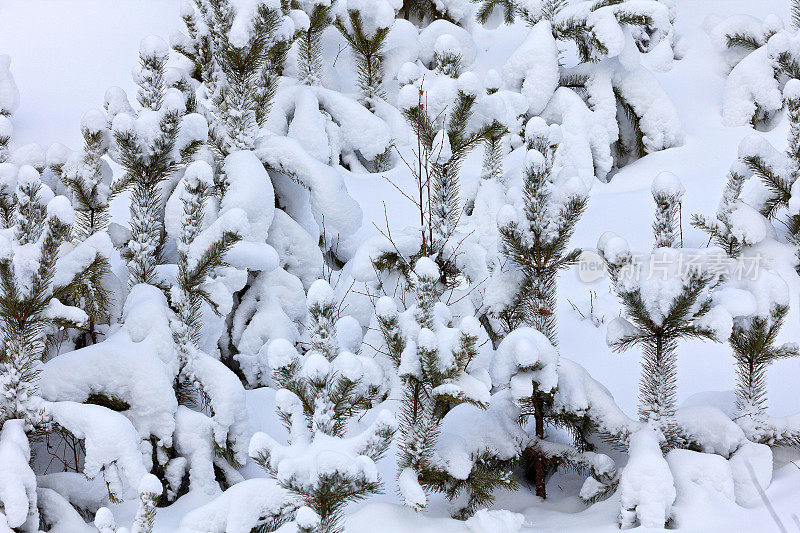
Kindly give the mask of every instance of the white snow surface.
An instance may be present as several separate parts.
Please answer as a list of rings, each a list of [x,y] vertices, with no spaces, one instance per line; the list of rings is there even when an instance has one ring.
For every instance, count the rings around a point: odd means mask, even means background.
[[[708,0],[675,3],[676,21],[683,57],[667,72],[643,72],[623,81],[635,91],[644,77],[655,76],[674,105],[655,108],[645,121],[648,146],[673,145],[615,172],[609,184],[593,180],[589,205],[571,244],[593,250],[601,232],[613,231],[629,240],[607,240],[606,251],[648,250],[651,245],[651,181],[663,170],[679,176],[685,188],[682,206],[685,245],[702,249],[709,238],[687,224],[692,213],[713,214],[740,141],[754,131],[747,125],[754,101],[768,110],[783,107],[780,87],[743,69],[726,78],[727,70],[740,61],[721,56],[706,30],[727,16],[741,13],[740,23],[761,34],[778,24],[764,15],[773,12],[788,20],[785,1]],[[0,119],[0,129],[13,125],[15,146],[28,147],[15,156],[27,163],[44,160],[45,149],[52,141],[79,148],[81,118],[87,110],[101,105],[106,88],[117,84],[134,95],[130,74],[142,37],[153,33],[165,36],[179,25],[180,0],[61,0],[6,0],[0,8],[0,53],[11,55],[11,71],[21,94],[18,105],[0,67],[0,107],[13,101],[15,112],[9,120]],[[281,268],[262,276],[260,298],[293,300],[319,277],[323,262],[316,245],[324,218],[328,240],[347,234],[364,243],[389,225],[394,235],[419,220],[416,211],[392,184],[411,192],[413,184],[402,166],[384,173],[388,179],[317,165],[308,148],[293,140],[267,137],[257,151],[260,159],[279,172],[297,173],[310,191],[313,224],[292,226],[274,205],[275,191],[260,190],[258,200],[243,190],[240,205],[261,226],[256,235],[277,250]],[[680,530],[757,531],[772,523],[754,486],[747,463],[786,525],[796,511],[800,470],[786,462],[793,452],[772,453],[766,445],[740,444],[739,435],[705,395],[702,409],[684,407],[677,415],[692,422],[707,454],[682,451],[664,459],[648,439],[646,470],[662,480],[671,470],[676,498],[672,507]],[[44,365],[40,385],[59,420],[92,439],[117,454],[102,457],[92,454],[89,466],[112,465],[134,498],[145,470],[138,447],[143,433],[160,430],[167,417],[155,412],[139,420],[134,411],[114,413],[72,403],[92,391],[92,376],[99,376],[133,400],[162,387],[161,378],[127,384],[124,373],[147,367],[149,373],[171,365],[171,337],[161,295],[138,288],[130,296],[142,305],[126,305],[125,324],[110,348],[121,349],[103,356],[88,349],[56,357]],[[501,493],[495,506],[466,522],[450,520],[446,503],[434,495],[425,515],[401,507],[392,452],[377,468],[387,487],[383,496],[348,507],[347,533],[373,532],[377,523],[387,533],[440,533],[615,531],[621,499],[644,497],[626,480],[618,493],[588,508],[557,485],[575,482],[575,477],[556,475],[548,485],[549,501],[536,501],[526,493]],[[587,285],[571,270],[560,277],[557,399],[588,405],[615,398],[618,419],[635,430],[638,354],[613,354],[605,344],[606,326],[594,328],[569,305],[589,300],[589,291],[606,325],[619,314],[616,302],[605,305],[606,277]],[[261,477],[241,482],[221,495],[194,490],[172,507],[159,508],[155,531],[246,531],[256,514],[276,504],[275,483]],[[794,249],[773,239],[753,211],[741,212],[740,232],[751,232],[763,260],[781,281],[754,288],[744,281],[730,287],[753,293],[756,303],[736,292],[722,293],[716,303],[731,310],[763,312],[767,296],[785,298],[792,307],[778,342],[797,341],[799,281],[793,269]],[[462,29],[442,24],[414,44],[431,60],[436,39],[446,32],[456,37],[468,64],[483,76],[491,69],[500,70],[527,39],[531,29],[524,26]],[[679,347],[678,400],[709,391],[730,391],[736,377],[727,345],[687,341]],[[778,360],[768,371],[770,413],[779,416],[798,411],[796,385],[800,370],[797,360]],[[212,429],[193,417],[185,426],[197,431],[180,435],[201,475],[213,462]],[[563,132],[582,166],[577,173],[592,176],[603,163],[579,119]],[[303,319],[299,308],[288,314],[262,306],[258,320],[293,340],[290,329]],[[61,502],[40,482],[41,513],[61,516],[61,531],[80,531],[59,508]],[[117,356],[124,365],[89,367],[86,375],[67,367],[70,357],[101,361]],[[786,121],[779,113],[771,131],[757,132],[781,151],[785,145]],[[479,179],[481,150],[475,150],[461,170],[464,188]],[[398,35],[398,64],[387,58],[390,75],[417,56]],[[273,406],[248,390],[247,405],[250,419]],[[368,259],[349,266],[354,276],[364,280],[374,275]],[[505,160],[508,177],[523,164],[524,154],[514,150]],[[645,516],[660,518],[668,505],[670,486],[666,482],[655,511]],[[561,107],[550,112],[560,119],[581,100],[564,94]],[[110,505],[119,525],[128,525],[133,514],[123,506]],[[254,326],[246,338],[257,354],[264,330]],[[293,265],[286,258],[301,246],[312,260]],[[79,427],[89,409],[103,427]],[[609,45],[623,47],[626,35],[603,34]],[[766,58],[753,54],[752,69],[771,68]],[[580,382],[587,400],[578,402],[579,394],[562,394]],[[420,245],[398,239],[398,245],[411,256]],[[729,458],[735,502],[731,500],[724,456]],[[58,368],[65,385],[51,386],[51,369]],[[457,13],[463,2],[438,2]],[[336,66],[343,69],[351,59],[345,51]],[[636,92],[645,104],[659,96]],[[713,494],[713,504],[690,504]],[[326,50],[326,61],[332,63],[338,49]],[[402,20],[393,31],[412,29]],[[248,476],[265,474],[247,465]],[[392,96],[397,90],[394,78],[387,89]],[[592,128],[606,128],[608,124],[593,120]],[[107,250],[105,243],[95,242],[95,251]],[[586,369],[569,368],[568,358]],[[297,277],[287,282],[286,271]],[[719,40],[719,26],[711,36]],[[145,361],[131,361],[135,353]]]

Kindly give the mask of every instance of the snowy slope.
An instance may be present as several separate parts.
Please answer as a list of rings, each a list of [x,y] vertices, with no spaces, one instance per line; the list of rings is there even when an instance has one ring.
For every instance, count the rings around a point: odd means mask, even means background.
[[[0,52],[12,56],[12,69],[22,95],[21,106],[14,118],[17,143],[63,143],[76,149],[81,141],[78,125],[85,110],[101,105],[105,89],[115,84],[129,90],[139,42],[148,33],[167,37],[179,24],[179,0],[0,0]],[[573,240],[574,246],[594,248],[601,232],[611,230],[627,238],[634,249],[650,248],[653,205],[649,184],[659,172],[669,171],[680,177],[686,189],[682,211],[684,245],[704,248],[708,238],[687,223],[692,213],[713,214],[740,141],[752,128],[723,126],[720,112],[724,77],[704,27],[707,16],[743,13],[761,16],[772,11],[786,17],[785,0],[678,0],[677,26],[686,55],[670,71],[656,75],[679,110],[685,136],[685,145],[649,155],[621,170],[608,184],[594,182],[588,209]],[[597,327],[580,315],[589,314],[590,292],[596,314],[606,323],[620,312],[605,278],[588,285],[580,281],[575,270],[562,274],[559,298],[560,353],[580,363],[612,392],[620,407],[633,417],[636,411],[639,369],[638,350],[616,355],[605,344],[605,325]],[[617,496],[586,509],[574,496],[560,498],[559,489],[574,495],[580,486],[574,477],[553,478],[549,488],[552,498],[543,504],[529,493],[500,494],[494,507],[524,513],[526,531],[615,531],[619,500]],[[385,533],[428,532],[513,533],[517,530],[500,519],[463,523],[447,519],[444,506],[432,508],[427,519],[399,506],[391,466],[386,463],[387,494],[359,508],[349,519],[348,533],[374,531],[377,523]],[[383,179],[373,175],[347,175],[348,192],[362,206],[364,221],[359,239],[373,235],[388,222],[394,230],[402,229],[414,215],[412,207],[388,180],[409,189],[403,169],[394,169]],[[727,344],[684,342],[679,348],[679,402],[701,392],[732,390],[735,374]],[[748,510],[723,499],[708,509],[686,499],[675,505],[687,522],[678,525],[685,531],[767,531],[772,519],[762,506]],[[777,361],[769,370],[769,406],[774,416],[797,412],[797,384],[800,380],[800,359]],[[517,27],[481,31],[477,70],[484,71],[503,63],[521,43],[528,29]],[[780,460],[767,494],[786,525],[793,513],[800,513],[800,469]],[[791,289],[791,309],[779,343],[800,337],[800,279],[786,264],[791,251],[775,247],[764,251],[768,260],[779,266]],[[158,514],[157,531],[174,531],[182,515],[206,501],[194,494]],[[480,151],[475,151],[462,171],[464,181],[475,180],[480,169]],[[764,136],[783,147],[786,130],[785,121]],[[128,504],[115,511],[123,524],[136,510]],[[262,412],[274,412],[267,399],[251,393],[247,400],[264,401]],[[334,49],[325,51],[329,60],[339,54]]]

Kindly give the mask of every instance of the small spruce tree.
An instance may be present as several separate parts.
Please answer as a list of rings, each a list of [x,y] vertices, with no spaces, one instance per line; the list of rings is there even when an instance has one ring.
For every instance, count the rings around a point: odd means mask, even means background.
[[[298,46],[298,55],[297,59],[298,77],[301,83],[308,85],[317,85],[321,84],[323,64],[322,51],[322,33],[333,23],[332,8],[330,0],[292,0],[292,7],[303,10],[309,17],[308,28],[301,29],[297,38]]]
[[[535,117],[528,124],[526,134],[528,151],[524,173],[523,207],[519,221],[515,218],[500,222],[499,231],[503,246],[501,251],[523,274],[511,306],[499,313],[507,333],[524,323],[533,327],[544,334],[552,344],[557,345],[556,317],[557,307],[557,277],[559,272],[575,264],[582,250],[567,248],[577,223],[587,206],[588,196],[585,191],[574,191],[565,195],[559,189],[565,185],[554,169],[554,159],[557,142],[543,119]]]
[[[182,14],[187,34],[177,34],[172,38],[175,50],[191,60],[195,66],[193,77],[205,85],[209,98],[202,107],[209,124],[212,144],[223,157],[233,151],[253,149],[258,130],[266,119],[271,101],[276,91],[287,53],[295,36],[291,30],[293,25],[288,17],[289,3],[284,1],[278,8],[273,2],[259,2],[247,21],[245,13],[238,13],[232,0],[194,0],[194,8],[187,7]]]
[[[736,405],[740,414],[737,420],[750,440],[775,445],[800,445],[800,432],[795,428],[786,432],[777,430],[766,412],[766,401],[767,397],[766,376],[768,367],[775,361],[800,355],[797,344],[787,343],[780,346],[775,345],[777,336],[789,310],[788,306],[773,302],[768,314],[762,316],[736,317],[730,341],[736,365],[737,384],[736,389]]]
[[[466,495],[465,505],[456,514],[462,518],[471,515],[478,507],[491,503],[493,490],[503,487],[512,488],[515,484],[510,473],[511,461],[500,459],[489,454],[473,458],[472,468],[466,477],[453,475],[441,458],[437,443],[443,421],[453,407],[466,403],[485,410],[490,400],[488,385],[469,373],[469,365],[477,355],[480,325],[474,317],[464,317],[458,327],[451,327],[441,319],[440,272],[435,262],[429,258],[419,258],[413,268],[415,302],[401,317],[392,299],[384,296],[378,303],[377,314],[379,327],[384,337],[389,355],[396,367],[403,384],[399,421],[399,454],[398,459],[400,490],[407,504],[418,511],[427,506],[428,492],[443,492],[451,501],[462,493]],[[450,345],[443,345],[441,339],[451,339]],[[401,327],[412,322],[414,327]]]
[[[140,108],[138,112],[133,111],[124,96],[112,91],[107,94],[106,109],[113,123],[112,127],[116,144],[114,154],[126,173],[113,184],[114,191],[131,190],[130,214],[131,237],[126,247],[129,272],[129,286],[144,283],[160,285],[155,268],[162,262],[165,242],[163,197],[161,187],[183,163],[189,160],[205,140],[205,130],[201,138],[193,138],[182,133],[181,125],[186,111],[184,96],[178,89],[168,89],[165,80],[168,49],[167,44],[157,37],[149,37],[142,41],[140,48],[140,66],[135,73],[135,80],[139,86],[137,97]]]
[[[70,228],[74,220],[74,212],[65,197],[53,197],[52,193],[41,181],[38,173],[33,167],[25,166],[18,171],[17,182],[16,222],[12,240],[3,239],[3,251],[0,261],[0,320],[3,326],[0,348],[0,414],[3,420],[18,418],[24,420],[28,430],[41,427],[46,423],[40,410],[32,403],[37,395],[36,376],[47,345],[47,329],[52,325],[76,328],[83,325],[86,315],[80,310],[64,306],[55,296],[53,282],[60,245],[69,241]],[[15,261],[22,253],[34,259],[34,263]]]
[[[693,338],[719,341],[716,331],[708,320],[712,306],[710,292],[724,273],[718,270],[720,266],[725,267],[727,260],[714,253],[701,250],[680,250],[661,248],[644,257],[632,257],[625,240],[608,233],[601,236],[598,249],[607,263],[614,289],[623,306],[626,317],[618,317],[609,324],[607,342],[616,351],[624,351],[638,345],[642,347],[643,355],[639,394],[639,418],[661,433],[670,447],[681,443],[680,431],[674,419],[677,378],[677,347],[680,340]],[[657,294],[658,302],[651,301],[652,294]],[[657,231],[656,236],[664,234]]]
[[[298,510],[297,525],[319,533],[338,533],[343,530],[342,515],[345,505],[381,491],[382,486],[373,465],[386,453],[395,431],[394,419],[384,410],[368,428],[354,432],[355,419],[386,397],[382,389],[382,372],[373,360],[342,349],[337,342],[335,324],[336,306],[332,289],[325,280],[318,280],[311,287],[308,294],[310,350],[301,356],[288,341],[277,339],[269,345],[269,359],[275,382],[281,388],[276,395],[277,410],[291,432],[288,447],[263,434],[257,434],[251,443],[250,455],[288,490],[298,495],[317,518],[318,524]],[[338,458],[336,462],[320,461],[326,452],[335,452]]]

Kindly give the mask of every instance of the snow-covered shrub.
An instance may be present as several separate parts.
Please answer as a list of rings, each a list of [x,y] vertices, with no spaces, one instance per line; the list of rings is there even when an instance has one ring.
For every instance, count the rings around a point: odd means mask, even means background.
[[[733,317],[723,305],[715,305],[712,301],[711,290],[730,267],[727,256],[721,250],[658,248],[649,254],[633,256],[625,240],[615,235],[607,233],[601,236],[597,247],[607,263],[615,291],[623,306],[625,315],[615,319],[608,325],[607,342],[615,351],[623,351],[638,345],[642,346],[643,352],[639,410],[640,419],[662,433],[671,446],[680,442],[680,432],[674,420],[677,371],[677,344],[680,339],[693,338],[721,341],[730,335]]]
[[[785,85],[784,94],[789,122],[788,145],[785,152],[781,152],[758,134],[754,134],[744,139],[739,145],[739,158],[759,179],[762,185],[761,190],[755,193],[751,205],[767,218],[780,220],[787,227],[790,238],[796,242],[798,259],[800,260],[800,178],[800,99],[800,80],[792,79]],[[748,224],[748,230],[753,224]]]
[[[529,458],[528,468],[535,485],[537,496],[546,497],[546,480],[558,467],[564,465],[586,472],[589,476],[580,494],[587,501],[599,498],[615,488],[618,476],[613,460],[604,454],[594,452],[587,439],[590,432],[597,432],[623,443],[637,424],[622,413],[608,392],[592,379],[580,365],[560,357],[550,342],[541,332],[529,327],[522,327],[510,332],[500,344],[492,362],[492,380],[496,387],[507,387],[514,402],[511,412],[504,415],[510,419],[534,420],[534,434],[526,438],[522,449]],[[553,426],[568,427],[576,437],[574,446],[547,439],[548,428]]]
[[[354,340],[337,335],[336,318],[336,305],[331,287],[325,280],[317,280],[308,292],[310,350],[301,356],[288,340],[276,339],[269,345],[269,360],[275,382],[280,388],[276,396],[277,407],[290,432],[288,445],[281,445],[273,438],[263,433],[256,434],[250,444],[250,455],[287,490],[298,495],[320,519],[316,530],[322,533],[341,532],[342,509],[349,503],[378,492],[381,486],[375,464],[386,452],[395,430],[395,421],[389,412],[383,410],[369,427],[357,430],[355,419],[382,399],[383,370],[370,358],[354,354],[347,349],[360,346],[360,325]],[[339,339],[348,340],[349,347],[340,346]]]
[[[668,69],[673,57],[671,44],[673,32],[669,10],[664,4],[652,0],[609,2],[582,1],[572,2],[547,1],[526,2],[486,0],[479,13],[482,20],[488,19],[495,7],[503,6],[506,20],[513,21],[518,14],[532,27],[525,40],[503,67],[503,81],[507,88],[521,92],[529,100],[528,116],[538,115],[564,126],[564,143],[560,150],[562,157],[568,155],[581,174],[590,173],[605,181],[611,171],[649,153],[680,145],[683,138],[676,109],[648,69],[640,63],[646,59],[660,70]],[[565,67],[559,59],[559,51],[567,42],[576,50],[575,66]]]
[[[306,85],[320,85],[321,81],[323,65],[322,52],[322,33],[333,23],[332,8],[331,0],[299,0],[292,3],[296,10],[291,14],[298,34],[296,39],[297,47],[297,68],[299,81]],[[304,16],[298,16],[301,12]]]
[[[711,38],[721,53],[723,61],[730,70],[725,85],[722,108],[723,122],[729,126],[768,124],[784,104],[781,93],[788,80],[800,77],[799,56],[796,29],[787,28],[778,16],[771,14],[762,20],[746,15],[734,15],[718,21],[709,29]]]
[[[754,309],[735,318],[730,341],[736,365],[736,406],[739,412],[736,421],[751,441],[773,445],[800,445],[800,426],[790,418],[776,419],[768,416],[766,412],[767,389],[766,376],[769,365],[780,359],[800,356],[797,343],[787,343],[777,346],[776,340],[789,310],[789,292],[785,282],[776,272],[761,268],[756,279],[733,280],[728,284],[732,290],[738,289],[745,292],[741,299],[750,294]]]
[[[503,207],[502,219],[498,222],[502,256],[509,260],[504,268],[497,268],[489,289],[512,294],[509,300],[489,310],[500,325],[500,336],[525,323],[543,333],[552,344],[557,344],[556,317],[556,293],[558,272],[567,268],[576,262],[581,252],[577,249],[568,250],[569,241],[588,202],[588,191],[579,177],[553,167],[560,135],[560,127],[549,128],[543,119],[535,117],[526,126],[527,153],[525,157],[523,196],[519,205]],[[512,288],[504,289],[494,286],[508,283],[509,277],[517,281]],[[513,274],[502,270],[517,270]]]
[[[463,47],[456,37],[448,33],[444,33],[436,39],[430,66],[431,70],[426,73],[419,70],[400,91],[399,104],[411,126],[414,135],[419,139],[422,174],[414,177],[428,193],[424,203],[418,206],[425,227],[422,244],[422,255],[438,255],[437,261],[444,270],[452,268],[443,257],[445,245],[453,236],[461,214],[459,170],[467,155],[489,137],[498,135],[504,129],[500,123],[478,114],[482,101],[486,96],[482,81],[474,72],[466,71],[471,65],[471,61],[465,60]]]
[[[140,68],[133,73],[139,88],[137,94],[138,110],[133,109],[122,89],[112,88],[107,92],[105,105],[115,142],[110,154],[123,167],[125,174],[115,179],[113,187],[116,191],[131,190],[130,217],[130,239],[126,245],[129,273],[129,287],[143,282],[155,285],[162,283],[156,269],[163,260],[165,241],[163,184],[176,172],[181,164],[186,163],[206,140],[208,134],[205,122],[198,114],[186,114],[185,96],[177,89],[167,87],[166,66],[169,50],[167,43],[154,36],[143,40],[140,46]]]
[[[358,80],[361,101],[369,110],[374,110],[376,103],[374,99],[386,98],[383,89],[385,44],[390,31],[394,23],[397,12],[402,6],[402,0],[383,0],[377,1],[350,0],[338,2],[335,25],[347,41],[357,58]]]
[[[732,258],[738,258],[745,248],[753,246],[761,242],[769,236],[770,224],[758,211],[742,199],[742,191],[747,180],[754,174],[743,162],[738,161],[732,165],[724,191],[714,218],[696,214],[692,216],[692,225],[705,232]]]
[[[23,166],[11,176],[16,189],[14,210],[15,216],[14,225],[3,230],[0,236],[0,280],[3,288],[0,298],[2,332],[0,366],[0,386],[2,393],[0,412],[2,419],[17,418],[25,419],[28,431],[46,422],[35,403],[37,392],[36,379],[49,337],[56,331],[52,328],[83,327],[89,319],[85,312],[62,301],[69,288],[86,274],[96,256],[89,257],[89,264],[69,255],[59,257],[66,249],[61,247],[69,240],[71,226],[74,221],[74,212],[67,198],[54,195],[50,188],[42,183],[39,174],[33,167]]]
[[[495,448],[454,463],[448,461],[449,451],[446,438],[439,439],[446,416],[462,404],[472,405],[485,410],[491,401],[489,376],[484,367],[480,367],[480,339],[487,340],[477,320],[471,316],[464,316],[456,327],[449,309],[440,299],[440,269],[432,259],[424,257],[417,260],[413,271],[415,303],[400,314],[392,298],[385,297],[378,301],[376,311],[379,325],[389,354],[403,383],[399,422],[399,488],[407,505],[415,509],[423,509],[428,503],[427,491],[443,492],[452,500],[462,492],[467,496],[465,505],[459,512],[463,517],[473,513],[479,505],[484,505],[492,500],[491,492],[496,488],[514,486],[508,470],[510,458]]]

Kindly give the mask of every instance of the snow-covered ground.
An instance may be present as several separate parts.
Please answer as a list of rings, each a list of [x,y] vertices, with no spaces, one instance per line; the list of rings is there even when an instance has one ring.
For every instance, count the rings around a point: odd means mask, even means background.
[[[77,149],[82,141],[78,125],[86,109],[100,106],[107,86],[133,87],[130,72],[136,60],[139,41],[149,33],[166,37],[179,26],[179,0],[0,0],[0,52],[12,56],[12,69],[21,93],[21,105],[14,117],[15,142],[62,143]],[[688,224],[692,213],[714,214],[731,164],[736,158],[739,143],[753,128],[724,126],[720,115],[725,76],[706,30],[709,17],[741,13],[761,16],[773,12],[787,18],[788,8],[784,0],[677,0],[677,30],[685,56],[657,78],[678,109],[685,137],[684,145],[646,156],[616,173],[610,183],[594,182],[588,208],[579,224],[572,244],[593,249],[601,232],[613,231],[627,238],[633,249],[649,250],[653,207],[650,184],[658,173],[668,170],[680,178],[686,189],[682,206],[682,238],[686,247],[706,247],[709,238]],[[563,274],[559,288],[559,353],[583,365],[595,379],[608,388],[621,408],[635,419],[640,366],[638,349],[617,355],[606,344],[606,324],[620,312],[606,278],[585,284],[573,269]],[[542,503],[529,490],[499,494],[493,508],[523,513],[526,532],[616,531],[620,497],[616,496],[587,508],[576,496],[582,480],[561,473],[550,480],[548,501]],[[467,523],[451,520],[441,499],[422,515],[399,505],[391,452],[381,467],[386,485],[385,494],[351,507],[347,533],[366,533],[379,528],[385,533],[463,532],[467,533],[514,532],[509,518],[501,515],[480,515]],[[683,497],[676,502],[677,528],[689,532],[778,530],[761,502],[746,509],[712,492],[697,492],[694,498]],[[701,393],[732,390],[736,376],[728,345],[686,340],[679,345],[678,403]],[[375,175],[347,174],[347,189],[365,213],[360,237],[367,238],[388,225],[399,232],[414,215],[412,205],[387,181]],[[789,450],[776,453],[774,477],[766,493],[787,529],[800,528],[800,466],[789,461],[800,456]],[[778,417],[799,411],[800,359],[786,359],[771,365],[768,375],[770,412]],[[481,31],[476,69],[483,72],[502,64],[520,44],[528,29],[519,26]],[[775,266],[791,286],[791,309],[778,342],[795,341],[800,337],[800,279],[788,264],[791,249],[774,246],[763,250],[769,264]],[[204,498],[194,493],[158,512],[156,531],[175,531],[184,513],[204,502]],[[262,418],[249,421],[256,430],[277,422],[269,396],[248,391],[248,410]],[[481,150],[472,153],[461,173],[466,184],[479,177]],[[784,120],[765,135],[777,147],[784,146],[787,128]],[[129,522],[136,508],[131,503],[114,508],[120,524]],[[395,171],[389,176],[398,186],[411,190],[410,179]],[[250,404],[263,401],[268,415]],[[338,55],[335,49],[326,51],[327,60]],[[510,160],[510,172],[522,162]],[[599,325],[587,318],[592,311]]]

